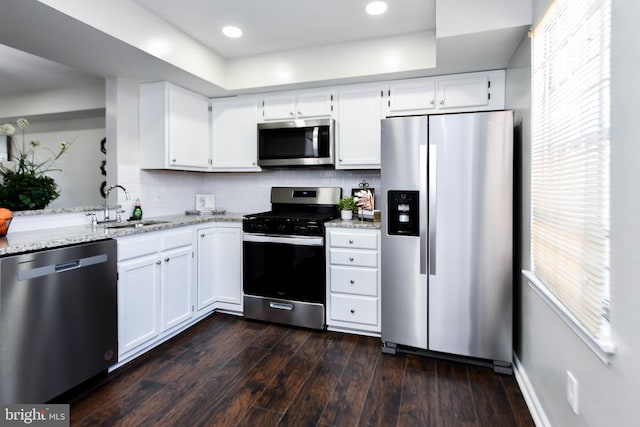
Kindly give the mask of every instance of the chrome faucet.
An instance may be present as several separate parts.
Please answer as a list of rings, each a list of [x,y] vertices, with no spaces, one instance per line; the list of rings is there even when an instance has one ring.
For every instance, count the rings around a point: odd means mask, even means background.
[[[114,189],[115,188],[119,188],[123,190],[125,194],[126,198],[126,200],[130,200],[130,197],[128,192],[127,191],[123,186],[119,185],[112,185],[105,190],[105,202],[104,217],[103,221],[100,221],[100,223],[110,222],[117,221],[119,215],[117,215],[116,219],[112,220],[109,217],[109,209],[108,204],[110,191]]]

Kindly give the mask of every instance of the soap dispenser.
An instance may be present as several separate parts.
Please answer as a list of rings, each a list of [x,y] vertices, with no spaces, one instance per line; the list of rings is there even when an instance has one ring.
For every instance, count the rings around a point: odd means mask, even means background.
[[[133,209],[132,216],[133,220],[141,220],[143,215],[141,204],[139,198],[137,198]]]

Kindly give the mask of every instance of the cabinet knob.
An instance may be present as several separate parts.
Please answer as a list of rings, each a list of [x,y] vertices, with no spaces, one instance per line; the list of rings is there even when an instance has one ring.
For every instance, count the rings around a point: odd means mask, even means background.
[[[352,263],[354,261],[354,257],[350,257],[349,259]]]
[[[294,116],[294,112],[290,112],[290,114],[289,112],[290,116]]]
[[[298,111],[298,115],[301,116],[302,114],[302,112],[300,111]]]
[[[350,284],[355,284],[355,281],[354,280],[350,280]]]
[[[205,236],[204,232],[203,234],[200,235],[201,238],[204,238]]]
[[[169,259],[168,257],[164,259],[165,262],[169,262],[170,258]]]
[[[351,238],[349,241],[349,244],[353,244],[353,240]]]
[[[160,259],[159,261],[156,262],[156,265],[160,265],[161,263]]]
[[[444,105],[444,99],[442,99],[441,101],[440,99],[440,103],[439,101],[440,105]]]
[[[177,159],[172,159],[171,161],[172,163],[176,163]]]
[[[435,104],[435,100],[433,98],[430,102],[431,105],[434,105]]]
[[[351,314],[354,314],[355,312],[354,308],[353,310],[352,308],[350,311]]]

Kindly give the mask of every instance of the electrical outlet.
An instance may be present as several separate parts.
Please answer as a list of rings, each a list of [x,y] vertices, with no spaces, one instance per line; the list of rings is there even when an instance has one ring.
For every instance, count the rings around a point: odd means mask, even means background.
[[[566,373],[566,392],[567,400],[574,413],[578,415],[578,382],[571,372],[567,370]]]

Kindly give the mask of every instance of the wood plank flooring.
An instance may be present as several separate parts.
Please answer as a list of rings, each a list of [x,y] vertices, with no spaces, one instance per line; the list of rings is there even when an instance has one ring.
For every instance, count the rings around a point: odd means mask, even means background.
[[[84,426],[375,426],[534,426],[533,422],[513,376],[500,375],[487,368],[411,355],[382,355],[380,339],[330,332],[319,332],[251,321],[233,316],[216,313],[173,339],[107,376],[77,389],[60,398],[71,404],[71,426]]]

